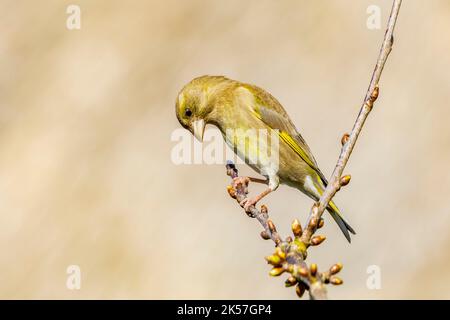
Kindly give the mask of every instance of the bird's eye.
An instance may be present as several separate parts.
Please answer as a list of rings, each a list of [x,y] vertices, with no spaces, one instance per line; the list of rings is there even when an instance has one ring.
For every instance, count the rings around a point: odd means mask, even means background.
[[[192,110],[188,108],[186,108],[185,110],[185,114],[188,118],[189,117],[192,115]]]

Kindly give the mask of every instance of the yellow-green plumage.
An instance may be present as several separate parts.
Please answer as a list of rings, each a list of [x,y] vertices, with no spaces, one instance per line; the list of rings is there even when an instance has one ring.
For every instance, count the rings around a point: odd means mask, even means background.
[[[280,183],[296,188],[316,201],[328,184],[308,146],[281,105],[274,97],[264,90],[256,86],[239,82],[220,76],[203,76],[193,80],[184,87],[179,94],[176,103],[176,113],[181,125],[192,132],[197,138],[201,139],[205,124],[212,124],[218,127],[229,146],[233,148],[240,157],[256,171],[268,179],[269,191],[265,194],[276,189]],[[271,160],[262,150],[264,146],[261,139],[242,145],[228,139],[227,133],[229,129],[244,132],[248,130],[258,130],[262,129],[277,134],[279,138],[278,162],[276,172]],[[335,204],[331,201],[327,209],[339,226],[349,242],[350,240],[349,231],[354,234],[354,230],[345,222]],[[257,163],[250,161],[252,157],[260,159]]]

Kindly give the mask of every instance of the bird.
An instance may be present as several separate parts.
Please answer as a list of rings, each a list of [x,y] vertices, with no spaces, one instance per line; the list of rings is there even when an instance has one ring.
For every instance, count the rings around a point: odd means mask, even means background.
[[[257,196],[247,198],[240,203],[246,211],[264,197],[277,189],[281,183],[297,189],[312,199],[316,201],[321,197],[328,183],[324,175],[321,171],[308,145],[295,126],[281,103],[268,92],[260,87],[228,78],[224,76],[214,76],[206,75],[195,78],[185,85],[178,94],[175,104],[177,118],[182,127],[191,132],[199,141],[203,141],[206,124],[216,126],[220,131],[225,141],[232,150],[254,170],[266,179],[249,178],[250,180],[267,184],[267,188]],[[250,130],[265,131],[278,138],[277,161],[262,151],[268,149],[268,139],[247,139],[244,144],[236,142],[243,133]],[[330,201],[326,209],[337,224],[349,243],[351,242],[350,233],[356,234],[354,230],[344,219],[340,211],[334,202]],[[234,136],[229,132],[235,132]],[[259,160],[254,161],[255,157]]]

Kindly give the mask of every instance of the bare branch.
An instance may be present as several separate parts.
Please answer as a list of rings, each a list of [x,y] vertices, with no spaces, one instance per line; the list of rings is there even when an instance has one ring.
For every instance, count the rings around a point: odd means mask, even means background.
[[[348,161],[364,124],[378,96],[379,90],[378,84],[385,64],[393,45],[393,33],[402,0],[394,0],[384,39],[378,58],[363,104],[350,134],[346,134],[342,139],[343,144],[340,155],[327,187],[318,202],[313,205],[301,240],[306,244],[309,245],[312,236],[316,229],[315,224],[310,222],[319,220],[330,201],[343,185],[349,182],[342,178],[343,171]]]
[[[305,261],[308,247],[319,245],[326,239],[321,235],[314,235],[317,229],[323,227],[323,221],[321,217],[329,202],[339,190],[350,182],[350,175],[341,176],[353,150],[357,139],[378,95],[379,90],[378,83],[383,69],[393,44],[393,33],[402,0],[394,0],[384,39],[372,77],[363,104],[350,134],[346,134],[341,138],[342,147],[340,155],[327,187],[319,200],[312,207],[304,229],[296,218],[291,225],[294,238],[289,236],[285,240],[279,235],[273,222],[269,217],[268,208],[263,205],[259,211],[253,204],[248,210],[247,214],[251,217],[256,218],[264,229],[261,233],[261,237],[266,240],[272,239],[276,246],[274,254],[265,258],[272,267],[269,275],[278,276],[286,272],[291,274],[285,283],[286,287],[296,286],[296,292],[300,298],[307,289],[311,299],[327,299],[326,284],[340,285],[344,282],[335,275],[342,269],[342,264],[338,263],[334,265],[327,271],[319,272],[316,264],[307,265]],[[237,169],[232,162],[227,162],[227,173],[232,179],[232,185],[227,187],[229,194],[240,203],[247,197],[250,179],[245,177],[239,177]]]

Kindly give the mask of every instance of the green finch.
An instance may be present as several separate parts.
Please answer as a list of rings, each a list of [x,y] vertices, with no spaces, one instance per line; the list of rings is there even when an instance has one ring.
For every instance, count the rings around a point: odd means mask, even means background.
[[[183,88],[176,99],[176,115],[181,125],[192,133],[198,140],[202,141],[206,124],[215,125],[221,132],[226,142],[234,152],[252,168],[267,179],[250,179],[254,181],[265,182],[269,187],[260,194],[252,198],[245,199],[241,204],[246,210],[272,191],[276,190],[280,183],[296,188],[311,198],[317,201],[324,191],[327,181],[317,164],[310,149],[296,128],[281,104],[268,92],[256,86],[229,79],[222,76],[204,76],[194,79]],[[237,142],[242,134],[252,130],[268,132],[270,136],[277,136],[277,159],[265,152],[270,149],[268,139],[262,139],[258,134],[257,139],[245,139],[244,143]],[[345,221],[336,205],[330,200],[327,210],[332,216],[347,239],[350,243],[350,232],[356,234],[351,226]],[[235,132],[234,136],[229,132]]]

